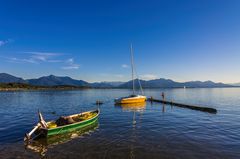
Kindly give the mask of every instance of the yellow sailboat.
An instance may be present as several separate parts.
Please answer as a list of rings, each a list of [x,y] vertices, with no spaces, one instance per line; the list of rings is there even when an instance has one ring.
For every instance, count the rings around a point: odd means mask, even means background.
[[[136,73],[136,69],[134,68],[133,53],[133,49],[131,44],[130,48],[131,56],[131,60],[132,76],[132,85],[133,93],[130,95],[129,96],[115,99],[115,103],[118,104],[122,104],[137,103],[141,103],[146,101],[146,96],[143,95],[143,92],[141,84],[138,78],[137,78],[141,92],[141,95],[135,93],[134,75],[134,69]]]

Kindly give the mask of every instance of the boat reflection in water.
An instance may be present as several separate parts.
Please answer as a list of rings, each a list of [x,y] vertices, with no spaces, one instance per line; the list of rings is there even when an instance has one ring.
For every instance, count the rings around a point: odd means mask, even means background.
[[[141,102],[137,103],[133,103],[119,104],[115,104],[116,107],[121,107],[123,110],[137,112],[143,112],[145,110],[146,106],[146,102]]]
[[[137,139],[138,141],[137,133],[139,126],[140,128],[142,124],[142,120],[143,114],[146,108],[146,102],[138,102],[140,103],[136,103],[120,104],[116,104],[114,105],[118,108],[120,108],[124,111],[133,112],[132,123],[132,128],[128,133],[129,141],[129,145],[131,158],[136,158],[136,156],[135,156],[137,152],[135,151],[136,147]],[[137,116],[135,115],[138,114]]]
[[[141,116],[143,113],[146,107],[146,102],[140,102],[138,103],[133,103],[119,104],[115,104],[116,107],[122,108],[122,110],[127,111],[133,112],[133,126],[135,126],[136,122],[136,114],[137,112],[140,113],[140,119],[141,121]]]
[[[54,146],[65,143],[71,141],[71,140],[82,136],[86,134],[91,133],[97,129],[99,125],[97,120],[96,122],[90,125],[83,128],[78,129],[64,134],[62,134],[51,136],[47,138],[37,138],[32,140],[31,142],[25,143],[25,146],[26,150],[30,150],[39,153],[41,157],[44,157],[46,154],[48,149],[50,148],[54,148]]]

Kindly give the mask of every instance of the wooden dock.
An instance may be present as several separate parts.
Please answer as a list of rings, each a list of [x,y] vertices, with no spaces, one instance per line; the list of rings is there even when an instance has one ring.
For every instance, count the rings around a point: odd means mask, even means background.
[[[199,106],[186,104],[178,103],[171,101],[162,100],[158,99],[155,99],[151,97],[147,99],[152,102],[156,102],[160,103],[167,104],[180,107],[185,108],[191,109],[194,110],[206,112],[214,114],[218,113],[217,112],[217,110],[213,108]]]

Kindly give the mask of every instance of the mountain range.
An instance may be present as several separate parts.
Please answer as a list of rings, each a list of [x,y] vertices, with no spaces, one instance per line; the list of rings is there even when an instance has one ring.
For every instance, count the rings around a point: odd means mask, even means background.
[[[91,83],[81,80],[79,80],[73,79],[67,76],[62,77],[53,75],[45,76],[35,79],[28,79],[24,80],[23,78],[17,77],[14,76],[6,73],[0,73],[0,83],[22,83],[31,85],[36,86],[73,86],[80,87],[85,86],[83,87],[104,88],[131,88],[132,86],[132,80],[127,82],[97,82]],[[234,85],[227,84],[221,83],[217,83],[210,81],[203,81],[205,82],[199,81],[181,82],[177,82],[169,79],[159,78],[161,79],[147,80],[138,80],[140,81],[143,88],[178,88],[182,87],[197,88],[205,88],[226,87],[233,87]],[[138,81],[136,78],[134,81],[135,83],[135,87],[139,87]]]
[[[57,86],[61,85],[76,86],[88,86],[89,84],[89,83],[82,80],[76,80],[66,76],[64,77],[60,77],[52,75],[48,75],[50,76],[44,76],[37,79],[30,79],[26,80],[26,84],[27,83],[31,85],[38,86]],[[1,75],[0,78],[1,80]]]
[[[236,86],[240,86],[240,83],[233,83],[229,85]]]
[[[193,88],[209,88],[226,87],[232,87],[232,85],[230,85],[222,83],[215,83],[211,81],[207,81],[201,82],[203,81],[198,81],[180,82],[176,82],[172,80],[168,79],[160,78],[161,79],[147,80],[149,81],[144,80],[140,80],[140,82],[143,88],[180,88],[184,87]],[[129,88],[132,87],[132,81],[129,81],[121,85],[118,86],[120,87],[125,88]],[[136,88],[139,87],[139,84],[137,79],[135,79],[134,83]]]

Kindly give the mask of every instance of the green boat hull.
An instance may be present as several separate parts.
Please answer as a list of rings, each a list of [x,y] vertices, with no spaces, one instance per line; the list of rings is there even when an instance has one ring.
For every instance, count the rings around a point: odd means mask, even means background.
[[[31,150],[38,153],[43,158],[47,157],[45,156],[49,148],[52,148],[60,144],[68,142],[83,135],[83,134],[91,132],[92,134],[98,127],[98,121],[97,121],[88,126],[77,129],[75,131],[71,131],[63,134],[49,136],[47,137],[43,137],[35,138],[30,142],[26,142],[25,147],[26,145],[26,149]]]
[[[61,126],[54,128],[49,129],[43,128],[39,129],[36,133],[36,134],[40,134],[40,138],[42,136],[46,137],[50,137],[54,135],[57,135],[66,133],[84,128],[93,124],[97,122],[98,122],[99,110],[97,110],[97,115],[92,118],[90,118],[90,119],[79,122],[74,123],[72,124]],[[92,112],[94,112],[93,110]]]
[[[79,123],[76,123],[64,126],[51,129],[49,129],[48,128],[47,133],[48,138],[49,136],[61,134],[73,131],[90,125],[93,124],[98,121],[98,116],[97,116],[93,118]]]

